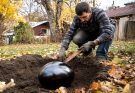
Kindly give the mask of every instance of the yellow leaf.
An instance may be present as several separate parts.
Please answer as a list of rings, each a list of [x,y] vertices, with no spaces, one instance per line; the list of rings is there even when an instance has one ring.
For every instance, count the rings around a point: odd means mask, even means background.
[[[130,84],[127,84],[124,88],[122,93],[131,93],[130,86]]]
[[[18,12],[20,8],[22,5],[22,0],[16,0],[18,1],[14,0],[10,1],[11,0],[0,0],[0,13],[6,18],[10,20],[15,20],[13,19],[18,17],[15,15],[18,15]],[[18,7],[19,5],[19,9]],[[16,17],[15,18],[15,16],[16,16]]]
[[[116,56],[115,56],[112,61],[113,63],[117,64],[118,63],[122,63],[122,59],[121,59]]]

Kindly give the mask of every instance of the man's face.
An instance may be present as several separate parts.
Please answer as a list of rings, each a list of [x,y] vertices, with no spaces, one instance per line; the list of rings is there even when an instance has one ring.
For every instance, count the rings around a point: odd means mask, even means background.
[[[87,23],[90,19],[92,15],[92,13],[88,12],[83,12],[82,15],[78,16],[82,23]]]

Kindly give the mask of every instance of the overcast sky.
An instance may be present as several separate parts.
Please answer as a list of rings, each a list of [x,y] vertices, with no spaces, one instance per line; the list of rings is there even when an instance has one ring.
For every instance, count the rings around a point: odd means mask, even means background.
[[[122,6],[120,7],[124,6],[125,3],[129,2],[133,2],[134,1],[135,3],[135,0],[101,0],[97,0],[98,3],[100,3],[100,8],[106,9],[108,7],[112,5],[113,1],[114,1],[114,5],[117,6]]]

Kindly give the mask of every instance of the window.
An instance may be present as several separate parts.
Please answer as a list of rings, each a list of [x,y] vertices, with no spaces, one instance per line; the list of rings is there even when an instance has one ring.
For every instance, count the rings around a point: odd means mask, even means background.
[[[47,30],[46,29],[42,29],[42,33],[45,34],[47,34]]]

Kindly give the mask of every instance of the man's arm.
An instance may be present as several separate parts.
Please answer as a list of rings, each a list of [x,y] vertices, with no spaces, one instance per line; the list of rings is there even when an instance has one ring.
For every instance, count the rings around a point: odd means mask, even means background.
[[[75,23],[77,22],[75,22],[76,18],[75,16],[74,18],[71,25],[70,26],[64,37],[63,41],[62,42],[61,48],[65,48],[67,50],[71,41],[73,38],[74,32],[75,32],[77,28]]]
[[[99,23],[100,28],[99,26],[101,32],[100,36],[93,42],[100,43],[101,43],[108,40],[112,39],[114,34],[114,27],[110,22],[109,18],[105,12],[106,11],[100,10],[99,10],[96,15],[96,19]]]

